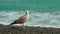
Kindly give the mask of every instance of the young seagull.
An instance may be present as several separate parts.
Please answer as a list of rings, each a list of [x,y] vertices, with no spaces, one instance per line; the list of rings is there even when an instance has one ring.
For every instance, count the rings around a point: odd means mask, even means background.
[[[9,25],[18,24],[22,24],[22,28],[25,28],[23,27],[25,22],[29,19],[29,12],[27,11],[25,15],[21,16],[20,18],[16,20],[12,23]]]

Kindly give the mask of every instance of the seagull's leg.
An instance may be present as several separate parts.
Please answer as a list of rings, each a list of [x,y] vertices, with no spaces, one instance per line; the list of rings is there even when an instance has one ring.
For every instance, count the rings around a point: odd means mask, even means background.
[[[24,24],[22,24],[22,29],[25,29]]]
[[[22,23],[22,28],[24,26]]]

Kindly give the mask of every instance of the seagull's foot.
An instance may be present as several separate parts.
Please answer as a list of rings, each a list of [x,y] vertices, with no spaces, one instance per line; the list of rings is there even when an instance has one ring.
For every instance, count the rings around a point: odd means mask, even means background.
[[[25,30],[26,30],[26,27],[23,26],[22,29]]]

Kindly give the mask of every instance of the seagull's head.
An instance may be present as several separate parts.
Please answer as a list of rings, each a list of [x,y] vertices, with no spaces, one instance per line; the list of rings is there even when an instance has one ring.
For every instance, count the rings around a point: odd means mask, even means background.
[[[26,11],[26,14],[29,14],[29,11]]]
[[[26,16],[29,17],[29,11],[26,11]]]

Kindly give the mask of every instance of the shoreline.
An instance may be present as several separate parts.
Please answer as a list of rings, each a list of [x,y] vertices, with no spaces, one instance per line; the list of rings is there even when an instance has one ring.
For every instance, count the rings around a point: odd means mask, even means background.
[[[21,26],[13,26],[13,28],[11,28],[8,26],[7,26],[0,24],[0,34],[60,34],[60,28],[56,28],[48,27],[36,27],[28,26],[24,26],[28,29],[25,30],[21,29]]]

